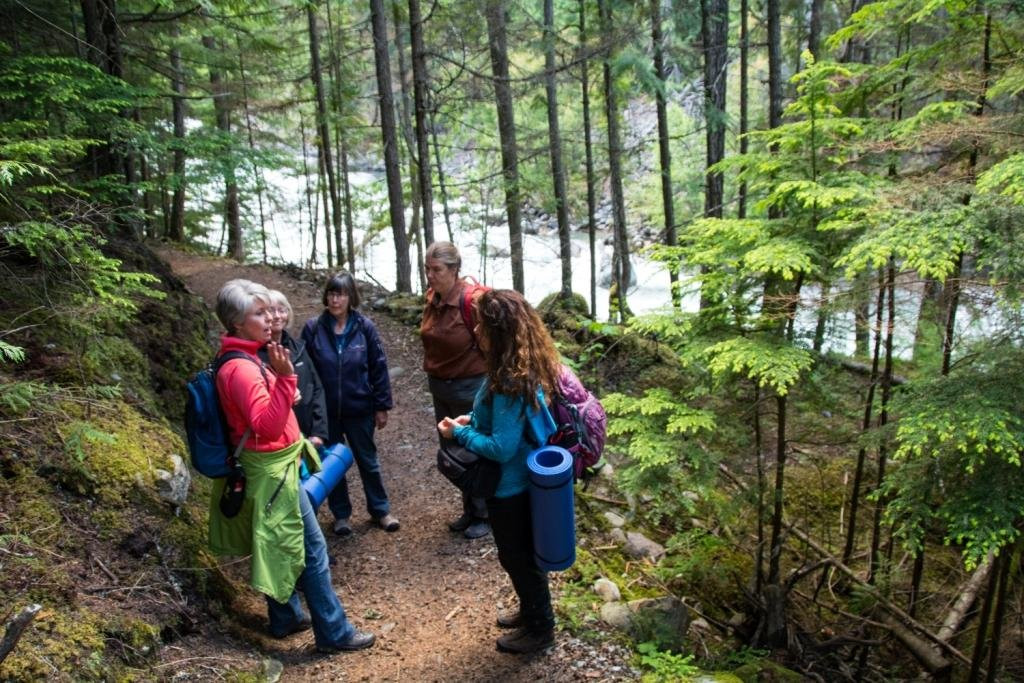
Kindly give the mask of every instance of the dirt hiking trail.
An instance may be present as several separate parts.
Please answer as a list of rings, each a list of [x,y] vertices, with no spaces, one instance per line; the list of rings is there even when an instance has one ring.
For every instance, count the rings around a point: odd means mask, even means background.
[[[377,432],[377,444],[392,511],[401,520],[401,530],[389,534],[371,524],[356,468],[347,473],[353,505],[353,534],[345,539],[330,533],[331,514],[322,505],[319,518],[327,540],[334,584],[353,623],[376,634],[376,644],[369,650],[326,656],[314,652],[310,631],[278,641],[265,636],[266,619],[263,598],[253,592],[242,601],[244,613],[231,620],[238,633],[180,641],[163,652],[163,671],[176,681],[174,660],[202,659],[214,680],[220,665],[259,672],[284,681],[325,680],[356,681],[607,681],[632,679],[635,674],[626,661],[627,651],[607,638],[589,643],[559,630],[554,648],[540,655],[520,656],[497,652],[494,640],[503,632],[494,624],[499,609],[516,607],[514,591],[499,564],[491,536],[472,541],[447,529],[447,523],[462,511],[458,492],[435,471],[436,434],[430,397],[421,367],[421,345],[415,330],[372,308],[366,299],[361,309],[377,323],[388,357],[395,406],[384,429]],[[163,247],[157,251],[191,290],[211,307],[222,284],[233,278],[248,278],[285,293],[294,309],[289,332],[297,337],[304,321],[322,312],[320,282],[302,281],[269,267],[239,265],[233,262]],[[553,592],[557,597],[560,576],[551,574]]]

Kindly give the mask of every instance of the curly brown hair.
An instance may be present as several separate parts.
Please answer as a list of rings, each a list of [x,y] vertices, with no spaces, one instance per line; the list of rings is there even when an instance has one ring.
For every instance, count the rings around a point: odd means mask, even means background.
[[[549,333],[537,312],[519,293],[513,290],[489,290],[480,297],[474,309],[480,325],[481,346],[488,366],[488,387],[491,392],[508,395],[529,397],[531,403],[536,407],[536,391],[539,385],[549,398],[557,390],[561,364],[559,354]]]

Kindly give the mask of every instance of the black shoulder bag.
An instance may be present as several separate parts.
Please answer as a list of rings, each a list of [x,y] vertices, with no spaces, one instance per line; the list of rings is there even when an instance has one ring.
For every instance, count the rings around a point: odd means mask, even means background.
[[[437,452],[437,469],[459,489],[475,498],[489,498],[495,495],[501,476],[501,465],[495,461],[479,455],[456,443],[443,445]]]

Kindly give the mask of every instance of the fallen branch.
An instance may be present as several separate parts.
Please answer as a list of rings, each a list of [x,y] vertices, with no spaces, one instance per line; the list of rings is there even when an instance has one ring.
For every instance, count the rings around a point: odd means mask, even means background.
[[[891,617],[885,619],[885,626],[921,664],[934,677],[942,679],[949,673],[953,665],[948,659],[944,657],[937,646],[922,639]]]
[[[601,502],[626,508],[630,507],[628,502],[609,498],[592,493],[588,493],[584,491],[577,491],[576,495],[582,498],[592,499]]]
[[[0,662],[3,662],[16,645],[24,630],[43,607],[39,604],[33,603],[23,608],[16,617],[11,620],[6,627],[3,639],[0,642]]]
[[[783,526],[801,541],[819,554],[822,558],[828,558],[835,568],[856,583],[875,600],[877,605],[915,633],[930,641],[964,664],[971,666],[971,660],[950,644],[940,639],[919,622],[879,593],[876,587],[863,580],[850,568],[845,565],[804,532],[791,523],[783,522]],[[724,464],[719,464],[719,471],[744,492],[748,490],[747,486],[732,474]]]
[[[937,634],[937,638],[948,642],[956,633],[965,619],[968,612],[975,600],[978,592],[987,579],[992,567],[994,556],[990,553],[986,559],[978,566],[970,578],[960,590],[958,598],[949,612]]]

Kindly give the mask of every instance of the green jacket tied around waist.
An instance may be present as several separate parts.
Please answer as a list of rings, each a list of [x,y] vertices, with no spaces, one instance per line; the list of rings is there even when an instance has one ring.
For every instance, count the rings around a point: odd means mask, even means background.
[[[320,461],[315,449],[304,437],[285,448],[270,452],[242,451],[239,460],[246,475],[245,500],[238,515],[228,519],[220,512],[219,503],[227,479],[215,479],[212,487],[209,514],[209,549],[216,555],[251,556],[250,586],[281,603],[287,602],[305,565],[304,531],[299,505],[301,489],[298,476],[297,457],[302,452],[311,472],[320,471]]]

